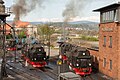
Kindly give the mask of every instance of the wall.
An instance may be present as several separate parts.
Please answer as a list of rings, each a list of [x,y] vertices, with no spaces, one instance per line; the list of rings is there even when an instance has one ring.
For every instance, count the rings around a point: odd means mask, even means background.
[[[118,57],[119,52],[118,51],[118,44],[119,46],[118,41],[119,41],[118,38],[119,40],[118,35],[118,31],[119,33],[117,23],[113,23],[115,22],[111,23],[108,23],[100,24],[99,31],[99,68],[100,72],[101,72],[115,79],[116,77],[117,79],[118,73],[118,63],[119,55]],[[110,36],[112,36],[112,46],[110,46]],[[104,45],[104,36],[106,36],[106,45]],[[110,60],[112,60],[112,69],[110,69]],[[104,66],[104,58],[106,58],[106,66]]]

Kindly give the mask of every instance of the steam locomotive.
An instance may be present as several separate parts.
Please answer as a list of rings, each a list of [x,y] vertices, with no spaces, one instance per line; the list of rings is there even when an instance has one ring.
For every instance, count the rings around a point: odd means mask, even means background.
[[[75,73],[80,75],[83,76],[91,74],[92,70],[92,64],[91,60],[92,62],[91,57],[93,56],[91,56],[89,51],[84,47],[82,47],[70,44],[71,43],[62,43],[60,46],[60,51],[61,57],[63,61],[67,61],[68,66],[69,64],[69,69],[74,71]]]
[[[22,57],[27,63],[33,67],[37,67],[35,68],[41,67],[45,67],[43,66],[47,65],[48,56],[47,58],[46,53],[44,49],[40,44],[36,44],[30,45],[25,44],[23,47],[24,47],[22,51]]]

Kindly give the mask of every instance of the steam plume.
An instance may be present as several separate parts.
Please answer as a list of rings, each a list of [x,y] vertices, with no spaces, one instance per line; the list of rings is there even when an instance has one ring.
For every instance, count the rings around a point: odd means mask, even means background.
[[[82,14],[82,13],[86,5],[88,5],[88,4],[90,1],[93,1],[93,0],[70,0],[70,2],[66,6],[65,10],[64,10],[62,15],[63,15],[64,19],[65,22],[70,21],[71,20],[71,18],[75,18],[76,16],[81,16],[79,14]],[[95,0],[94,1],[95,1]]]
[[[22,17],[26,15],[33,10],[38,6],[41,7],[44,0],[15,0],[15,4],[13,6],[12,4],[12,9],[13,13],[15,16],[14,20],[19,20],[21,16]]]

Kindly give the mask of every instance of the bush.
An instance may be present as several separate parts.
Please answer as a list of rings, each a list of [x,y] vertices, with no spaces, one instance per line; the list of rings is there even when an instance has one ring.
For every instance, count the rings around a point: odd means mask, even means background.
[[[82,36],[81,38],[82,40],[93,41],[98,41],[98,38],[90,36]]]

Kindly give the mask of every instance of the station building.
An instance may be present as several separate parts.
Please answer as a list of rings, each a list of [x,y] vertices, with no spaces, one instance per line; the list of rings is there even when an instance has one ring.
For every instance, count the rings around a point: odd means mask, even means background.
[[[100,17],[99,32],[99,50],[97,51],[90,50],[91,54],[95,56],[99,64],[98,67],[99,67],[99,71],[108,76],[112,77],[113,79],[114,80],[120,80],[120,3],[115,3],[95,10],[93,11],[100,12]]]

